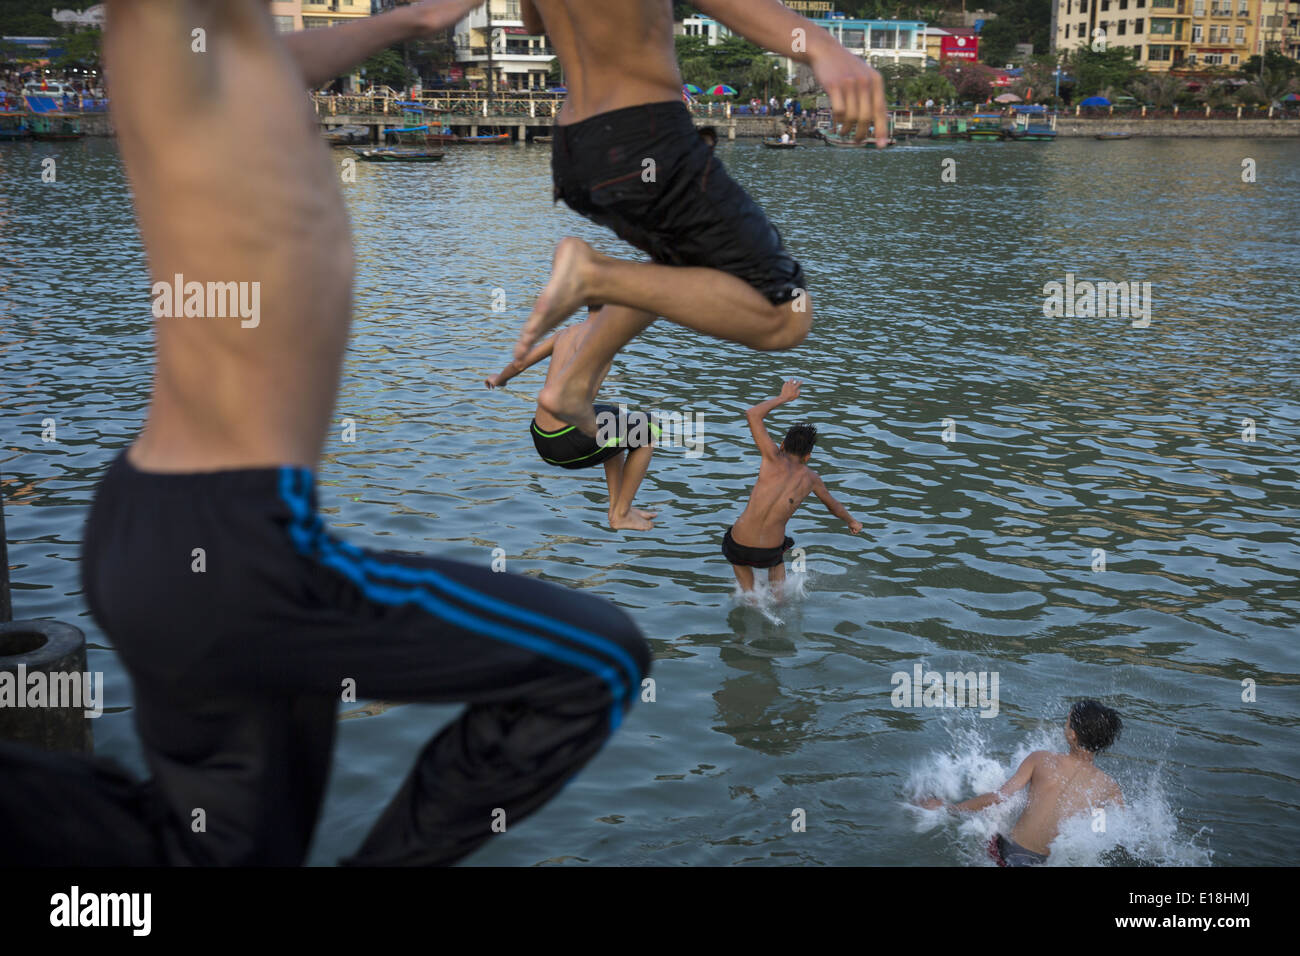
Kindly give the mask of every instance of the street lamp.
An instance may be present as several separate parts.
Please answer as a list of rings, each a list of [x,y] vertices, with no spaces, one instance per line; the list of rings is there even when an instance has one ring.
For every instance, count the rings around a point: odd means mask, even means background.
[[[1058,63],[1053,72],[1055,79],[1055,98],[1059,101],[1060,97],[1059,92],[1061,69]]]

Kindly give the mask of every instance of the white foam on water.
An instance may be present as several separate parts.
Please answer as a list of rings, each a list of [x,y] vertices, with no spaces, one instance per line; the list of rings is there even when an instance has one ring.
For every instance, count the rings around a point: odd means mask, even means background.
[[[1101,756],[1098,766],[1118,781],[1126,804],[1124,808],[1106,807],[1103,832],[1094,832],[1094,817],[1087,813],[1063,821],[1059,834],[1049,847],[1048,866],[1122,866],[1127,865],[1210,866],[1213,853],[1204,843],[1205,834],[1180,831],[1178,819],[1165,794],[1162,783],[1163,764],[1144,777],[1125,772],[1124,766]],[[1060,727],[1042,727],[1023,736],[1008,761],[994,755],[1002,748],[992,742],[990,729],[970,723],[973,714],[941,720],[950,737],[948,748],[925,755],[914,767],[904,788],[908,801],[935,795],[952,804],[1001,787],[1030,753],[1036,750],[1064,751],[1065,745]],[[951,831],[957,862],[966,865],[995,865],[986,851],[990,838],[998,832],[1008,836],[1026,803],[1027,788],[1008,800],[977,813],[951,813],[945,810],[924,810],[907,803],[918,833],[944,829]]]
[[[755,586],[753,591],[745,591],[737,584],[732,593],[733,602],[736,606],[753,608],[769,621],[778,626],[784,625],[784,619],[776,613],[779,608],[803,601],[808,597],[807,583],[809,576],[809,572],[792,572],[788,570],[779,598],[768,586],[765,569],[755,569]]]

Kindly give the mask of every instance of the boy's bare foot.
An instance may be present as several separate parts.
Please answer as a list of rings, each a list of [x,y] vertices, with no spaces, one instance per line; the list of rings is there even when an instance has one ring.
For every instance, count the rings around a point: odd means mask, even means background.
[[[609,524],[612,530],[651,530],[654,526],[653,521],[642,515],[646,514],[636,509],[631,509],[621,515],[617,515],[611,510],[609,514]]]
[[[558,242],[554,255],[551,276],[535,304],[521,331],[514,353],[516,360],[522,360],[537,341],[571,315],[587,304],[585,279],[587,268],[595,259],[595,253],[585,242],[574,237],[567,237]]]
[[[658,511],[647,511],[635,508],[630,510],[646,520],[651,520],[657,517]]]
[[[554,382],[548,381],[538,396],[537,403],[546,411],[565,422],[576,427],[585,434],[591,437],[597,437],[598,424],[589,389],[580,381],[573,376],[566,376]]]

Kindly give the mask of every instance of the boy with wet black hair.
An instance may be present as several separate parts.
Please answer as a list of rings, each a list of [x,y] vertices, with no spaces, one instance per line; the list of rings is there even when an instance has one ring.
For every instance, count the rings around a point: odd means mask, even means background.
[[[1069,752],[1062,754],[1046,751],[1035,751],[1025,758],[1013,777],[998,790],[949,806],[937,797],[918,802],[925,809],[946,808],[953,811],[974,812],[1009,798],[1025,786],[1029,786],[1028,802],[1008,839],[997,833],[989,842],[988,853],[999,866],[1009,867],[1037,865],[1047,861],[1050,843],[1057,837],[1061,821],[1106,804],[1125,806],[1118,783],[1094,765],[1094,756],[1112,745],[1121,732],[1122,722],[1119,713],[1089,698],[1074,704],[1066,721],[1065,734]]]
[[[777,595],[785,578],[783,554],[793,546],[793,540],[785,534],[786,523],[809,494],[816,494],[830,512],[848,524],[853,535],[859,533],[862,527],[830,493],[818,475],[807,466],[816,438],[816,427],[803,423],[791,427],[779,447],[768,434],[763,419],[771,410],[798,397],[801,383],[793,379],[784,383],[780,394],[748,409],[745,415],[752,435],[762,457],[758,477],[745,511],[723,537],[722,552],[731,564],[740,587],[748,593],[754,589],[754,568],[768,569],[768,584]]]

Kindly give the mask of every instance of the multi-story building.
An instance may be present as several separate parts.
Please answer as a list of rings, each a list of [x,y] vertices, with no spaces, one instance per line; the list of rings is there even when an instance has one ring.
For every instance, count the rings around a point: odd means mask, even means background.
[[[1275,52],[1300,61],[1300,0],[1263,0],[1260,7],[1255,43],[1251,51],[1251,55],[1261,55],[1266,52]]]
[[[271,0],[270,11],[277,28],[283,32],[324,27],[372,15],[372,0]]]
[[[707,38],[708,46],[715,46],[724,39],[732,35],[730,29],[720,22],[710,17],[699,15],[686,18],[675,26],[674,32],[679,35]]]
[[[548,47],[545,36],[529,34],[523,24],[519,0],[491,0],[488,4],[477,8],[456,24],[453,35],[456,61],[465,79],[496,91],[545,89],[554,51]]]
[[[1261,0],[1056,0],[1054,50],[1068,50],[1086,46],[1133,47],[1139,64],[1150,71],[1160,71],[1240,66],[1254,51]]]

